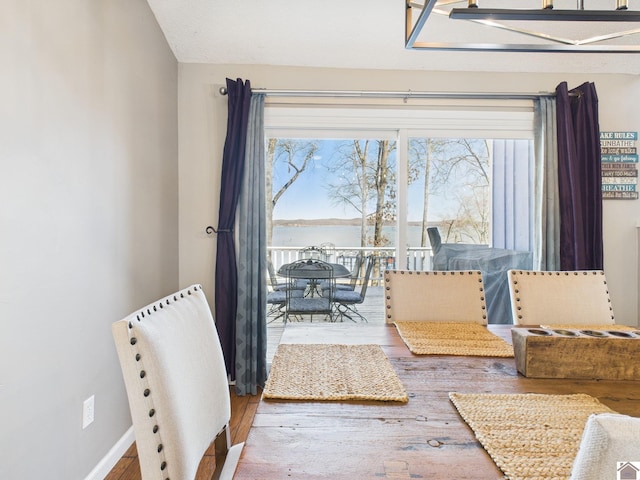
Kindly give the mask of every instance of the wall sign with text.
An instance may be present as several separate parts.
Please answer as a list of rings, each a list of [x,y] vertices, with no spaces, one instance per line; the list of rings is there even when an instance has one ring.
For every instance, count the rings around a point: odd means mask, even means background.
[[[602,199],[638,199],[638,154],[637,150],[638,132],[621,131],[623,132],[600,132],[602,181]]]

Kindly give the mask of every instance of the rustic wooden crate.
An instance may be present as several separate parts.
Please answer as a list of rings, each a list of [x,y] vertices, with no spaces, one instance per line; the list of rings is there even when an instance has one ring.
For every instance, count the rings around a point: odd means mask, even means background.
[[[630,332],[594,332],[604,336],[598,337],[582,333],[589,330],[570,329],[512,328],[512,336],[517,370],[526,377],[541,378],[634,380],[640,380],[640,335]]]

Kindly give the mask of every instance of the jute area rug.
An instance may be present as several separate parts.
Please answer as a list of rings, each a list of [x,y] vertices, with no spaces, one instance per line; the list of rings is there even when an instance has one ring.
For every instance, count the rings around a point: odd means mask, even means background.
[[[280,344],[276,350],[267,382],[263,391],[263,398],[272,399],[315,400],[369,400],[403,402],[408,402],[407,393],[389,361],[379,345],[300,344]]]
[[[583,431],[589,415],[597,413],[614,412],[595,398],[585,394],[565,395],[523,394],[465,394],[452,392],[448,395],[461,416],[473,431],[478,440],[507,478],[511,480],[535,480],[568,479],[579,447]]]
[[[396,321],[395,324],[399,334],[411,352],[420,355],[456,355],[479,356],[514,357],[513,347],[504,340],[488,330],[486,326],[475,323],[424,322],[418,321]]]

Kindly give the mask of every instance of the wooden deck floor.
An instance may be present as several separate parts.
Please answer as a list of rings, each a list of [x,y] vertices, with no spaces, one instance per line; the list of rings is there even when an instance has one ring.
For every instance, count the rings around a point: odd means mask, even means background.
[[[368,325],[379,325],[384,323],[384,299],[382,286],[372,286],[367,289],[365,300],[362,304],[357,306],[358,312],[364,316],[367,321],[363,322],[355,316],[356,322],[364,327]],[[270,364],[276,349],[279,343],[286,326],[280,318],[267,325],[268,346],[267,353],[268,364]],[[325,322],[317,316],[312,319],[307,316],[300,320],[304,322]],[[351,323],[353,322],[347,318],[343,318],[341,321]]]

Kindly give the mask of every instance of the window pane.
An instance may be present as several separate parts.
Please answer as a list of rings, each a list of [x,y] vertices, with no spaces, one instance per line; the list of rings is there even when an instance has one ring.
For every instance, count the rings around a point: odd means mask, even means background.
[[[271,200],[267,209],[267,218],[272,220],[272,228],[267,229],[269,244],[274,246],[299,247],[315,244],[331,243],[338,247],[352,247],[389,246],[393,244],[396,203],[395,188],[396,141],[376,139],[315,139],[269,138],[267,152],[267,191],[271,192]]]
[[[488,244],[490,240],[491,215],[490,206],[490,175],[491,171],[490,152],[491,141],[483,139],[449,138],[414,138],[409,139],[408,197],[409,245],[413,247],[424,247],[429,245],[426,233],[427,226],[437,226],[440,230],[443,242],[452,243],[458,242]]]
[[[426,227],[439,227],[443,243],[461,243],[484,244],[505,248],[529,250],[531,242],[533,148],[531,140],[496,140],[490,139],[413,137],[409,139],[407,198],[408,206],[408,245],[413,248],[429,246]]]

